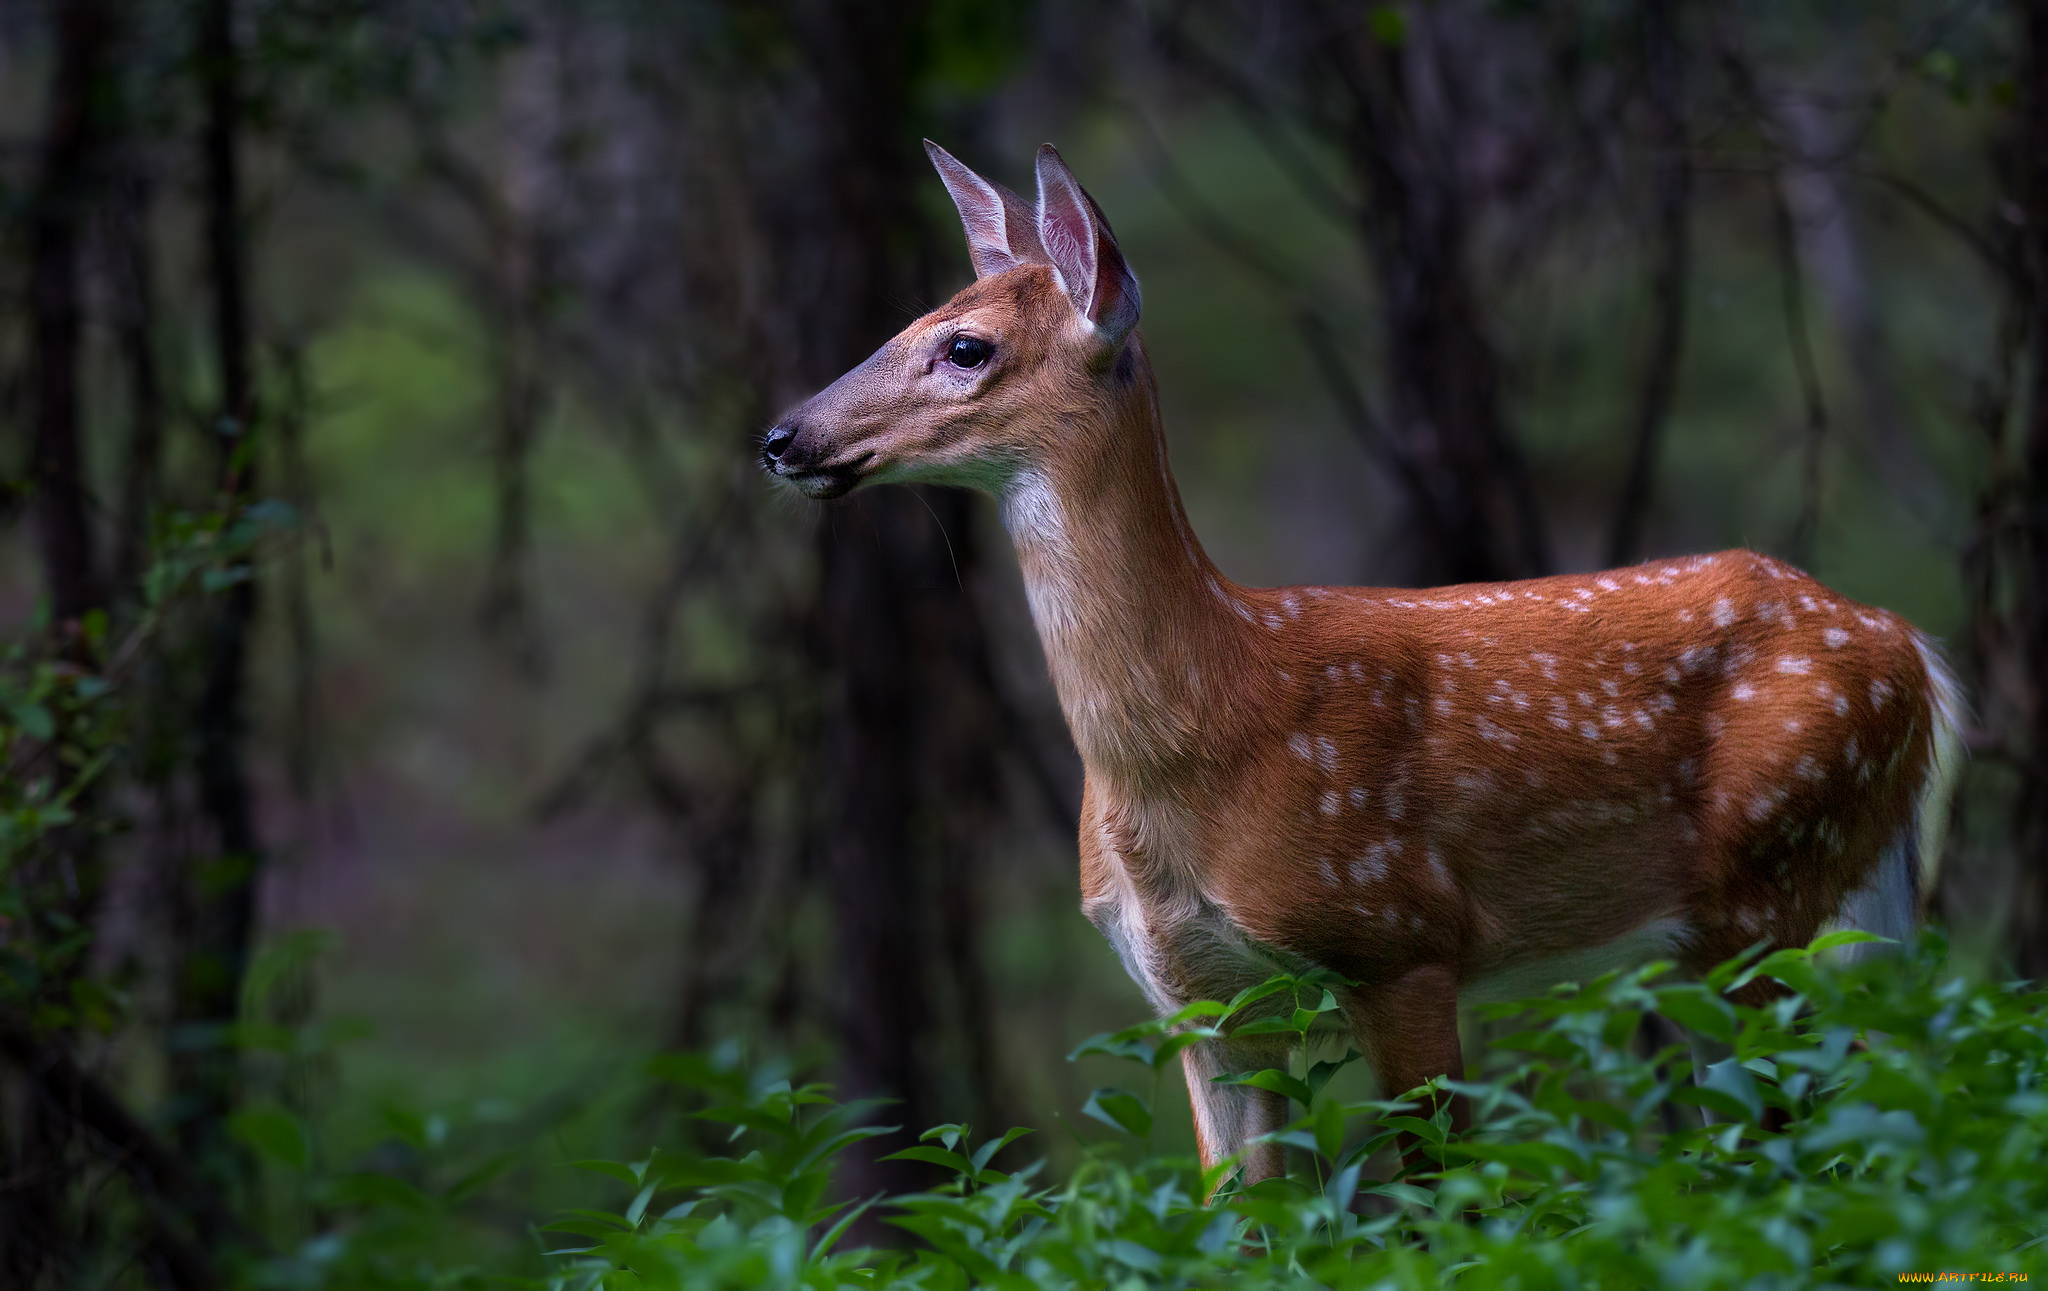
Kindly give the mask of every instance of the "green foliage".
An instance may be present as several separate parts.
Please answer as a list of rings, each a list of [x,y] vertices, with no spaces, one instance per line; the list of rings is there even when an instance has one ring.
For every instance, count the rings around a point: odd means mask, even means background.
[[[123,689],[177,608],[251,577],[254,563],[291,537],[297,519],[283,503],[259,502],[244,507],[200,512],[166,511],[156,519],[136,604],[111,617],[105,609],[88,610],[75,624],[50,624],[42,613],[35,634],[9,643],[0,654],[0,1011],[39,1032],[111,1030],[118,1022],[122,1003],[112,985],[81,971],[93,941],[89,915],[99,880],[99,844],[122,823],[98,798],[110,767],[130,753],[129,700]]]
[[[613,1201],[569,1211],[542,1227],[550,1271],[528,1285],[563,1290],[728,1286],[1439,1286],[1865,1286],[1921,1271],[2048,1273],[2048,1173],[2037,1165],[2048,1140],[2048,994],[2020,984],[1971,984],[1948,969],[1940,940],[1849,967],[1832,962],[1833,948],[1863,936],[1843,933],[1808,948],[1730,962],[1701,982],[1674,980],[1662,964],[1490,1011],[1520,1026],[1492,1046],[1484,1080],[1436,1082],[1397,1102],[1325,1099],[1329,1074],[1356,1056],[1228,1078],[1288,1093],[1303,1114],[1275,1137],[1289,1148],[1289,1174],[1246,1188],[1225,1184],[1208,1203],[1195,1164],[1143,1153],[1152,1115],[1140,1094],[1097,1089],[1084,1111],[1108,1130],[1066,1181],[1042,1180],[1043,1163],[1018,1163],[1021,1130],[979,1139],[967,1125],[940,1125],[891,1157],[934,1166],[932,1186],[914,1194],[847,1199],[831,1189],[834,1162],[886,1130],[863,1124],[870,1108],[834,1102],[826,1087],[740,1064],[734,1052],[662,1059],[652,1073],[689,1093],[712,1149],[654,1152],[638,1162],[579,1162]],[[1168,1019],[1093,1038],[1075,1052],[1124,1056],[1152,1076],[1193,1037],[1259,1029],[1309,1038],[1336,1002],[1323,978],[1279,978],[1229,1003],[1202,1002]],[[1650,1013],[1680,1021],[1726,1054],[1695,1079],[1685,1045],[1642,1054],[1636,1038]],[[368,1234],[379,1207],[424,1205],[357,1188],[358,1213],[337,1231]],[[849,1247],[847,1236],[863,1218],[904,1230],[896,1249]],[[301,1150],[283,1128],[254,1123],[244,1133],[278,1156]],[[1445,1091],[1470,1099],[1474,1128],[1454,1135]],[[1389,1148],[1402,1133],[1422,1144],[1419,1164],[1400,1172]],[[1761,980],[1785,989],[1766,1005],[1743,1004],[1730,994]]]

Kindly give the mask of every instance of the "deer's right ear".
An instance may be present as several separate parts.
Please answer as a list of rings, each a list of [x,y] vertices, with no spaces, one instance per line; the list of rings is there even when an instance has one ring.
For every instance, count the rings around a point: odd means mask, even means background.
[[[984,278],[1012,269],[1025,262],[1031,252],[1030,217],[1016,196],[982,178],[928,138],[923,144],[960,214],[971,258],[978,278]]]

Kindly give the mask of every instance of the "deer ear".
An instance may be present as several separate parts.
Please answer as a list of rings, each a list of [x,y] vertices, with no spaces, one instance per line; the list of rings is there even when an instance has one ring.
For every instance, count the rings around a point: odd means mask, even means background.
[[[1120,343],[1137,323],[1141,304],[1138,282],[1125,262],[1108,222],[1093,199],[1086,193],[1052,145],[1046,144],[1038,151],[1036,168],[1038,184],[1037,236],[1077,312],[1090,322],[1112,346]]]
[[[1030,211],[1016,194],[979,176],[928,138],[923,145],[953,200],[961,218],[971,259],[979,279],[1006,271],[1036,257],[1036,235]]]

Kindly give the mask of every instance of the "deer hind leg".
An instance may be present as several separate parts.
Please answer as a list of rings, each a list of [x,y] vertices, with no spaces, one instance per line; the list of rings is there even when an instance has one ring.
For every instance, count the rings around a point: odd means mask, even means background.
[[[1182,1054],[1200,1160],[1205,1172],[1227,1157],[1241,1152],[1242,1180],[1247,1186],[1284,1173],[1284,1150],[1276,1144],[1248,1144],[1248,1140],[1280,1129],[1288,1122],[1287,1096],[1251,1086],[1215,1083],[1217,1077],[1272,1068],[1285,1069],[1290,1052],[1285,1045],[1266,1037],[1256,1041],[1223,1039],[1189,1046]]]
[[[1464,1071],[1458,1024],[1458,984],[1455,972],[1447,966],[1431,965],[1414,969],[1389,984],[1352,990],[1345,1006],[1361,1047],[1376,1074],[1383,1098],[1394,1099],[1440,1075],[1462,1080]],[[1412,1168],[1425,1164],[1419,1153],[1419,1144],[1404,1134],[1401,1143],[1402,1160]],[[1469,1124],[1469,1109],[1461,1096],[1451,1102],[1452,1128],[1462,1130]]]

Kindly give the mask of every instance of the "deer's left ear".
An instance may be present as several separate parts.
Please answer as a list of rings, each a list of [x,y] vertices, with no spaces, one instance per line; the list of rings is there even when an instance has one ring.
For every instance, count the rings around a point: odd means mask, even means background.
[[[1021,198],[1003,186],[984,179],[928,138],[923,144],[960,214],[971,259],[979,279],[999,274],[1028,261],[1042,261],[1033,216]]]
[[[1086,193],[1052,145],[1046,144],[1037,152],[1038,237],[1077,312],[1089,321],[1112,347],[1121,343],[1138,321],[1140,309],[1139,284],[1125,262],[1108,223],[1093,199]]]

